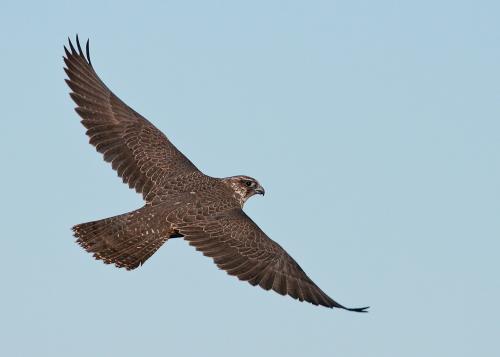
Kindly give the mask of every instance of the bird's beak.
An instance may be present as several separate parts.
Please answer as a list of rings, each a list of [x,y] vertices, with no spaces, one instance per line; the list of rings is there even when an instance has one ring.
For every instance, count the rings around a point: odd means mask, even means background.
[[[256,190],[255,188],[255,193],[263,195],[265,195],[265,191],[263,187],[261,186],[259,186]]]

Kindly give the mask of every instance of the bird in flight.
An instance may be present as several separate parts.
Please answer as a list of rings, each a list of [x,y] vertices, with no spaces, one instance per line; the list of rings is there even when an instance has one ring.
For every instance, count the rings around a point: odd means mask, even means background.
[[[150,122],[118,98],[101,80],[95,71],[90,58],[88,40],[84,54],[77,35],[76,49],[69,38],[69,49],[65,45],[64,69],[68,77],[66,81],[71,90],[70,95],[78,107],[74,108],[79,115],[92,144],[128,186],[142,195],[146,205],[137,210],[109,218],[77,225],[73,227],[77,243],[98,260],[131,270],[139,267],[170,238],[182,238],[206,256],[211,257],[219,268],[236,277],[253,285],[317,305],[365,313],[368,307],[346,308],[325,294],[306,274],[292,257],[278,244],[269,238],[243,211],[244,203],[253,195],[264,195],[264,189],[256,179],[246,176],[216,178],[205,175],[169,141],[167,137]]]

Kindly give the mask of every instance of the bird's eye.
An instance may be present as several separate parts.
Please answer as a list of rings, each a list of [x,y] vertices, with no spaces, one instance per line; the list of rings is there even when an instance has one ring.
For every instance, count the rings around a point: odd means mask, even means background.
[[[246,181],[245,184],[247,187],[251,187],[252,186],[252,182],[250,181]]]

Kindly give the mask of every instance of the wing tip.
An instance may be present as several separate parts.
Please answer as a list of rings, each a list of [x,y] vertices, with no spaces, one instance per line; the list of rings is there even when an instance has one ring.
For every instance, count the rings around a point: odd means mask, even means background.
[[[367,310],[371,307],[367,306],[365,307],[356,308],[352,308],[340,307],[343,309],[349,311],[362,313],[366,313],[370,312]]]
[[[69,51],[65,44],[64,49],[66,56],[68,59],[72,56],[77,56],[81,58],[86,62],[92,67],[93,67],[90,56],[89,43],[89,39],[87,39],[85,47],[85,53],[83,50],[81,46],[78,33],[76,35],[76,48],[74,47],[73,42],[72,42],[70,37],[68,37],[68,39]]]

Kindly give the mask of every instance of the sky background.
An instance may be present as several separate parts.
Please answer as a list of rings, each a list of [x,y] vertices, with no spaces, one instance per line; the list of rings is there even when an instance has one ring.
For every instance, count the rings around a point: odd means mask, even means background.
[[[3,2],[0,14],[1,183],[0,355],[5,356],[407,356],[499,356],[500,242],[500,5],[499,1],[267,1],[93,1]],[[321,288],[345,306],[372,306],[368,315],[320,308],[253,287],[219,271],[214,264],[180,239],[169,241],[142,268],[129,272],[99,263],[75,244],[70,229],[72,225],[124,213],[142,206],[141,197],[126,186],[88,143],[64,82],[62,55],[67,36],[91,38],[91,56],[96,70],[115,93],[160,128],[206,174],[221,177],[244,173],[258,179],[266,189],[266,196],[251,199],[244,209],[270,237],[282,244]]]

